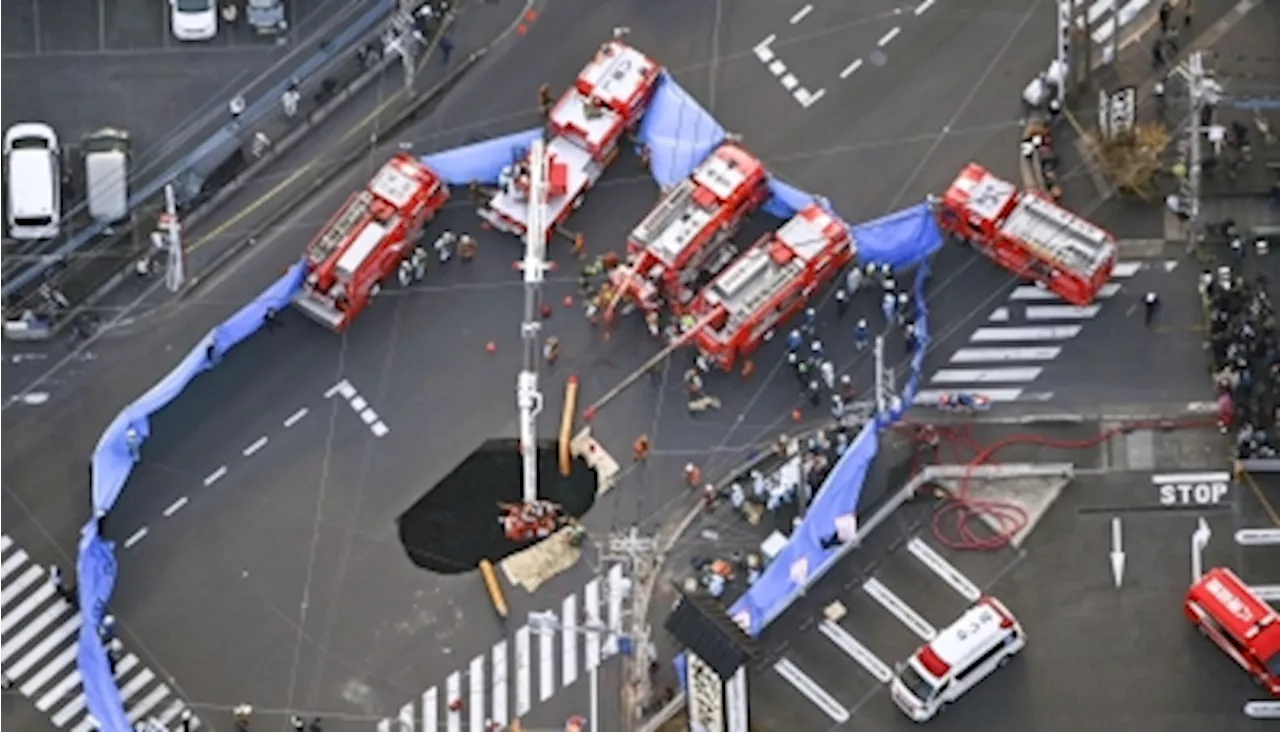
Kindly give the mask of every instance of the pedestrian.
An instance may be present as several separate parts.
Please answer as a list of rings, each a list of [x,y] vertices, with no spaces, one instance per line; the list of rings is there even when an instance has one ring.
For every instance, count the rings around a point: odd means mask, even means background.
[[[814,334],[816,325],[816,310],[811,307],[804,310],[804,323],[801,331],[806,335],[811,336]]]
[[[754,361],[750,359],[748,359],[743,362],[740,373],[742,379],[747,380],[755,373],[756,367]]]
[[[650,310],[645,313],[645,320],[646,328],[651,337],[658,338],[661,332],[660,314],[655,310]]]
[[[222,6],[221,15],[223,22],[229,25],[234,25],[238,19],[238,6],[233,2],[229,2]]]
[[[852,401],[856,395],[856,391],[853,385],[852,377],[848,374],[841,374],[839,381],[839,392],[844,400],[848,402]]]
[[[1162,0],[1158,12],[1160,31],[1162,33],[1168,33],[1171,29],[1171,24],[1172,6],[1169,0]]]
[[[806,393],[811,406],[815,408],[819,407],[821,403],[821,389],[818,381],[811,379],[806,386]]]
[[[109,646],[115,638],[115,620],[114,616],[110,614],[106,614],[103,618],[99,627],[99,636],[100,640],[104,646]]]
[[[867,322],[865,318],[860,318],[856,324],[854,330],[854,341],[856,349],[860,351],[864,349],[868,343],[869,339],[869,331]]]
[[[858,290],[861,284],[863,277],[863,272],[858,266],[852,266],[847,274],[845,281],[845,287],[850,295],[855,294]]]
[[[1184,27],[1190,27],[1192,24],[1193,15],[1195,10],[1195,0],[1187,0],[1184,10],[1184,21],[1183,23]]]
[[[268,332],[273,332],[278,323],[277,315],[278,311],[274,308],[267,308],[264,313],[263,318],[263,328]]]
[[[290,724],[294,732],[305,732],[306,728],[306,723],[299,715],[292,715],[290,719]]]
[[[0,690],[7,691],[12,690],[14,683],[4,672],[0,672]]]
[[[247,732],[253,709],[251,705],[242,703],[233,708],[233,723],[237,732]]]
[[[459,238],[458,249],[460,258],[464,263],[468,263],[472,261],[476,254],[478,246],[475,240],[471,235],[465,233]]]
[[[832,394],[832,401],[831,412],[833,419],[838,422],[844,419],[845,413],[845,405],[843,399],[840,394]]]
[[[886,291],[883,296],[882,301],[882,313],[885,319],[887,325],[892,325],[895,320],[895,315],[897,307],[897,300],[892,291]]]
[[[297,114],[301,97],[296,82],[291,82],[289,86],[281,95],[281,102],[284,113],[287,118],[292,119]]]
[[[848,308],[848,296],[843,288],[837,288],[834,295],[837,311],[837,317],[842,319]]]
[[[229,102],[228,107],[233,123],[238,121],[246,109],[247,105],[246,101],[243,95],[237,95]]]
[[[823,359],[819,365],[819,373],[823,382],[828,390],[835,390],[836,377],[834,364],[829,360]]]
[[[126,447],[134,463],[140,462],[141,457],[142,437],[135,427],[129,426],[125,432],[125,439]]]
[[[193,715],[190,709],[183,708],[179,716],[180,732],[193,732],[192,727]]]
[[[904,328],[903,334],[904,336],[904,344],[908,352],[914,352],[916,345],[915,323],[907,323]]]
[[[650,442],[647,434],[642,434],[637,437],[633,443],[633,459],[636,461],[643,461],[648,457],[650,449]]]
[[[552,106],[552,101],[549,84],[543,83],[538,87],[537,92],[538,105],[539,113],[543,116],[548,116]]]
[[[803,336],[799,329],[792,329],[787,336],[787,348],[789,352],[794,353],[798,352],[803,343]]]
[[[448,64],[452,53],[454,49],[454,44],[448,37],[442,35],[439,39],[439,46],[441,53],[442,63],[446,65]]]
[[[1154,40],[1151,51],[1152,63],[1152,69],[1158,70],[1162,68],[1165,62],[1164,49],[1165,49],[1163,36]]]
[[[438,257],[439,262],[443,264],[447,263],[451,258],[453,253],[452,248],[457,238],[452,232],[445,230],[434,244]]]
[[[559,355],[559,343],[558,338],[554,336],[550,336],[545,341],[543,349],[543,359],[550,365],[554,365]]]
[[[810,352],[811,350],[810,359],[819,360],[824,357],[824,346],[821,340],[815,339],[810,344]]]
[[[1145,316],[1145,321],[1146,325],[1150,326],[1154,318],[1159,305],[1158,295],[1154,292],[1148,292],[1144,298]]]
[[[1165,87],[1163,81],[1158,81],[1153,85],[1152,92],[1152,96],[1154,100],[1158,114],[1163,118],[1166,108]]]
[[[701,471],[694,463],[687,463],[683,470],[685,481],[691,487],[697,487],[701,482]]]
[[[585,259],[586,255],[585,246],[585,239],[583,235],[579,233],[574,235],[571,251],[572,255],[580,260]]]

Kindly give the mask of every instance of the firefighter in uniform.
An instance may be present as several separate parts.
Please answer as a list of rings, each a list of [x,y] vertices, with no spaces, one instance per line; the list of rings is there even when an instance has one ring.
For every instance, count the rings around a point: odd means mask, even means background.
[[[475,255],[477,250],[477,243],[471,235],[463,233],[459,239],[458,246],[458,251],[460,259],[464,262],[471,262]]]
[[[538,97],[538,107],[541,115],[546,116],[551,112],[552,102],[549,84],[544,83],[539,86],[537,91]]]

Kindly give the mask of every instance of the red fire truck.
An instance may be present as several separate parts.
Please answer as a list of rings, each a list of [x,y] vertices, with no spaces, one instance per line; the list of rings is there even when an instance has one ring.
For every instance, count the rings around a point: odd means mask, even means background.
[[[649,213],[631,233],[628,242],[628,264],[612,269],[610,276],[617,298],[625,298],[646,310],[657,309],[664,301],[678,313],[684,312],[690,304],[698,287],[705,284],[737,254],[729,242],[744,219],[768,198],[767,173],[761,162],[737,144],[725,143],[715,150],[687,178],[668,190]]]
[[[1116,256],[1116,242],[1109,233],[1062,207],[1038,192],[1019,192],[1013,184],[994,176],[980,165],[971,163],[961,172],[938,204],[938,219],[943,230],[974,247],[1001,266],[1017,275],[1040,283],[1067,302],[1081,306],[1088,305],[1110,277]]]
[[[693,337],[698,349],[712,362],[727,370],[732,368],[737,358],[748,355],[758,347],[768,334],[805,306],[820,287],[835,276],[854,257],[854,245],[845,224],[815,204],[810,204],[774,233],[764,236],[726,268],[696,297],[690,312],[702,324]]]
[[[429,253],[416,244],[424,226],[449,199],[448,187],[429,168],[407,154],[399,153],[386,162],[364,189],[352,195],[305,250],[307,272],[303,287],[292,301],[304,314],[336,331],[342,331],[380,290],[382,280],[399,270],[401,281],[421,278]]]
[[[1280,698],[1280,616],[1263,600],[1254,593],[1229,569],[1217,568],[1209,571],[1190,588],[1184,603],[1184,611],[1189,620],[1243,668],[1265,689]]]
[[[582,204],[586,193],[616,156],[624,134],[636,128],[656,87],[661,70],[660,66],[635,49],[614,40],[606,43],[549,112],[547,127],[548,184],[546,220],[548,235]],[[528,216],[528,162],[522,160],[503,172],[499,189],[479,211],[483,218],[498,229],[523,237]]]

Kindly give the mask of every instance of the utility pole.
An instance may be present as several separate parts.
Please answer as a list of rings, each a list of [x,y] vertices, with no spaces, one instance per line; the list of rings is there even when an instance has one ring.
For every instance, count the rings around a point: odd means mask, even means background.
[[[607,552],[601,559],[630,566],[630,578],[624,583],[630,587],[621,588],[607,587],[609,602],[619,601],[627,589],[633,592],[629,630],[626,636],[631,642],[632,654],[623,689],[623,703],[628,729],[633,727],[652,695],[652,688],[649,667],[654,658],[652,653],[651,630],[647,622],[653,575],[659,570],[658,546],[654,538],[641,535],[637,528],[633,527],[626,532],[609,537]]]
[[[884,335],[878,335],[874,343],[875,405],[876,416],[882,416],[888,414],[896,398],[896,380],[893,368],[885,366],[884,351]]]
[[[181,225],[178,216],[175,193],[172,183],[165,186],[165,213],[164,230],[167,253],[167,264],[165,274],[166,287],[172,292],[178,292],[185,282],[185,254],[183,250],[181,235]]]
[[[525,255],[519,266],[523,273],[525,298],[524,317],[521,327],[523,346],[523,368],[517,378],[516,396],[520,422],[520,446],[522,459],[523,497],[526,504],[538,501],[536,419],[543,407],[543,395],[539,390],[538,373],[541,344],[540,339],[541,322],[540,318],[541,290],[545,275],[550,266],[546,259],[546,217],[547,172],[548,164],[544,141],[537,140],[532,143],[529,154],[528,195]]]
[[[1203,138],[1208,132],[1207,119],[1211,122],[1214,108],[1221,99],[1222,89],[1206,65],[1206,53],[1198,50],[1191,55],[1185,66],[1179,66],[1176,72],[1186,80],[1188,87],[1189,104],[1187,173],[1180,190],[1183,203],[1181,213],[1186,217],[1188,247],[1193,249],[1198,245],[1200,233],[1201,178],[1203,171]]]
[[[1074,0],[1057,0],[1057,21],[1058,37],[1056,59],[1062,75],[1061,83],[1057,85],[1056,98],[1059,103],[1065,107],[1068,86],[1073,83],[1071,46],[1072,22],[1074,15]]]

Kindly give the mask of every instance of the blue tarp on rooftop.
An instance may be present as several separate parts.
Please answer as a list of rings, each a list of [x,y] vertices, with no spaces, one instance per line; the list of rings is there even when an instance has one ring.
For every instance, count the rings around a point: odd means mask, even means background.
[[[531,129],[423,156],[420,160],[451,186],[462,186],[473,182],[485,185],[496,185],[503,168],[526,155],[530,144],[543,136],[543,127]]]
[[[725,139],[726,131],[714,117],[664,71],[640,127],[638,134],[639,142],[649,150],[651,173],[660,187],[666,188],[689,176],[699,163]]]

